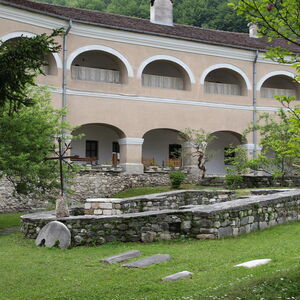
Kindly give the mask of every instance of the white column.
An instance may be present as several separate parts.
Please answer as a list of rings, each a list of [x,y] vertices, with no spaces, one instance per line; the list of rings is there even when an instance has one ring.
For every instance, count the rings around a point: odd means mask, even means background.
[[[182,159],[183,161],[183,168],[189,171],[189,173],[190,173],[195,176],[199,176],[200,172],[198,165],[197,157],[195,157],[193,156],[194,148],[192,143],[188,142],[187,142],[182,145],[183,147]]]
[[[120,166],[123,168],[126,173],[131,174],[142,174],[144,171],[144,167],[142,163],[142,147],[144,140],[143,138],[123,138],[118,140],[120,147]]]

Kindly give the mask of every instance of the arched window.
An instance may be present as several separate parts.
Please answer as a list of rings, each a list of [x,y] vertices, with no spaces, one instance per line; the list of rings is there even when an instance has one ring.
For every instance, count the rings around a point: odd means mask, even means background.
[[[118,58],[111,54],[103,51],[95,50],[87,51],[80,54],[74,59],[72,63],[71,68],[72,79],[76,80],[93,81],[98,82],[113,83],[117,84],[125,82],[127,79],[127,74],[126,69],[122,62]]]
[[[209,72],[205,78],[204,84],[205,88],[205,92],[211,94],[235,95],[247,95],[247,88],[244,80],[240,74],[230,69],[225,68],[216,69]]]

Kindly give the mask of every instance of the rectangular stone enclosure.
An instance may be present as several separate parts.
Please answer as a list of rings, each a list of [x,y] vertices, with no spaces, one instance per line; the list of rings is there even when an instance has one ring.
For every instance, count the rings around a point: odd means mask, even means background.
[[[263,229],[290,221],[300,220],[300,190],[286,190],[267,195],[256,195],[212,204],[188,205],[189,200],[181,207],[178,201],[174,209],[164,209],[156,210],[133,212],[139,208],[134,207],[131,213],[120,210],[119,214],[111,215],[84,215],[58,219],[66,225],[71,231],[73,245],[101,244],[113,241],[129,242],[134,241],[153,242],[151,241],[186,237],[204,239],[213,239],[239,235],[253,231]],[[45,224],[56,219],[52,211],[22,216],[22,230],[25,236],[31,238],[36,238],[39,231]],[[147,203],[146,197],[141,197],[143,204]],[[146,205],[140,205],[139,209],[150,207]],[[113,209],[112,205],[107,205],[107,209]],[[132,203],[138,203],[136,196]],[[160,198],[152,195],[155,199]],[[124,200],[126,204],[128,199]]]

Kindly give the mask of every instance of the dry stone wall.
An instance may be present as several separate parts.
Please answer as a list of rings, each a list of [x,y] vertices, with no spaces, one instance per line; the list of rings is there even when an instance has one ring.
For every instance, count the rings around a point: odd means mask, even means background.
[[[85,214],[90,215],[111,215],[129,213],[135,213],[147,211],[155,211],[167,209],[178,209],[185,206],[187,207],[193,205],[205,205],[223,202],[235,199],[235,194],[233,191],[223,190],[216,191],[204,190],[182,190],[180,191],[174,191],[127,198],[122,199],[114,198],[87,199],[85,205]]]
[[[67,218],[56,219],[54,213],[33,214],[22,217],[22,231],[27,238],[36,238],[38,233],[42,227],[50,221],[57,220],[65,224],[70,230],[72,237],[72,245],[76,246],[83,245],[96,245],[114,241],[129,242],[134,241],[151,242],[157,240],[167,240],[175,238],[183,238],[214,239],[239,235],[254,231],[263,229],[290,221],[300,221],[300,190],[291,190],[269,195],[261,195],[219,203],[207,205],[198,205],[187,208],[163,210],[124,214],[111,216],[94,216],[90,215],[74,216]]]

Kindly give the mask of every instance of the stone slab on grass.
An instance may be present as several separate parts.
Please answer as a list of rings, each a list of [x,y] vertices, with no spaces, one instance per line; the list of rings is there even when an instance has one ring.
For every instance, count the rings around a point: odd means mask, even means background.
[[[120,262],[133,258],[141,256],[141,255],[140,251],[136,250],[132,250],[132,251],[125,252],[114,256],[109,257],[105,259],[101,259],[100,262],[111,264],[116,262]]]
[[[136,268],[142,268],[155,264],[167,261],[171,259],[171,256],[167,254],[158,254],[153,256],[147,257],[143,259],[135,261],[136,262],[129,263],[122,265],[123,267]]]
[[[256,259],[258,260],[254,260],[243,263],[236,265],[235,266],[235,267],[239,267],[254,268],[258,266],[267,264],[267,263],[271,262],[271,259]]]
[[[184,271],[180,272],[167,276],[163,278],[162,277],[162,281],[174,281],[186,278],[192,276],[193,273],[192,273],[188,271]]]
[[[39,246],[44,245],[47,247],[52,247],[56,245],[57,245],[61,248],[69,248],[71,244],[71,234],[68,228],[62,223],[58,221],[52,221],[44,226],[40,231],[37,237],[35,242],[36,246]]]

